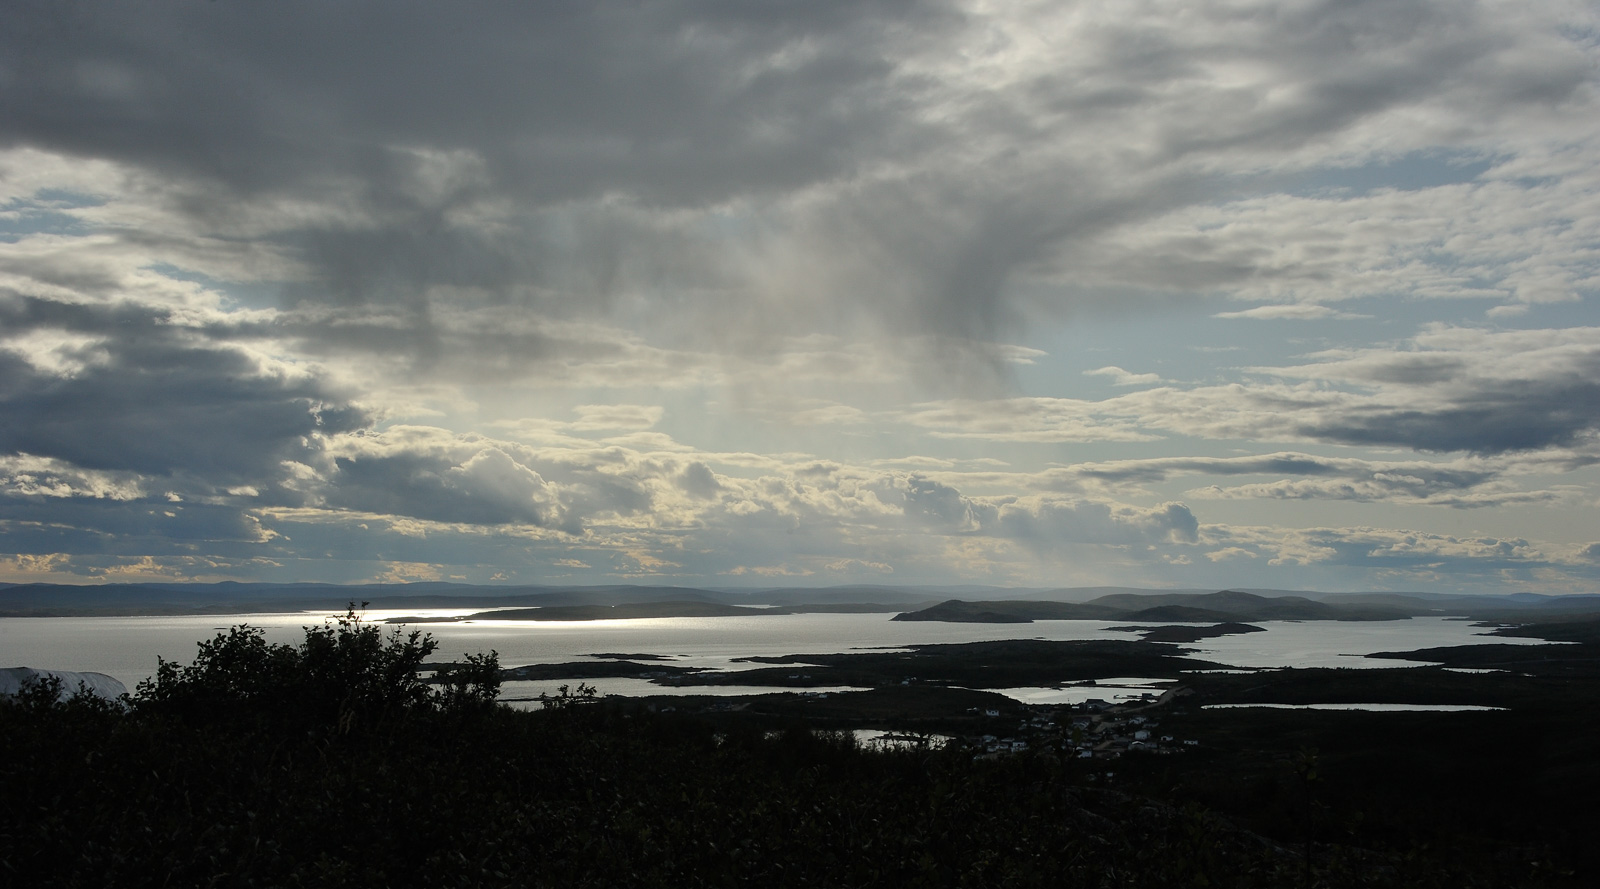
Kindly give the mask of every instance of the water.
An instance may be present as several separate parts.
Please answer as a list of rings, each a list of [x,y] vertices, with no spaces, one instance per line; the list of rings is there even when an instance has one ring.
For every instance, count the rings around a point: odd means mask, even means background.
[[[435,660],[497,649],[503,666],[586,661],[595,653],[652,654],[668,658],[662,663],[723,670],[753,668],[765,665],[734,663],[741,657],[840,653],[860,649],[901,649],[916,644],[1018,639],[1135,639],[1133,634],[1108,630],[1128,622],[1084,621],[1042,621],[1031,624],[968,624],[890,621],[891,614],[816,614],[566,622],[478,621],[407,626],[431,634],[441,642]],[[295,643],[303,639],[302,626],[319,626],[332,615],[309,613],[215,616],[0,618],[0,665],[106,673],[132,687],[155,671],[158,657],[189,663],[196,653],[196,644],[235,624],[261,627],[270,642]],[[1468,622],[1437,617],[1387,622],[1261,622],[1265,632],[1203,640],[1184,647],[1196,650],[1192,657],[1243,667],[1343,667],[1382,668],[1412,666],[1413,662],[1362,658],[1370,652],[1483,643],[1538,644],[1541,640],[1489,637]],[[672,694],[677,690],[634,679],[586,680],[606,694]],[[507,684],[507,696],[531,697],[577,679]],[[482,609],[449,611],[373,611],[366,616],[373,621],[402,616],[459,616]],[[1127,689],[1085,688],[1088,698],[1147,690],[1142,682],[1132,682]],[[684,689],[695,694],[748,694],[751,686]]]
[[[1078,683],[1056,687],[1025,687],[992,689],[998,693],[1005,695],[1025,704],[1052,705],[1077,705],[1096,699],[1115,704],[1134,702],[1142,699],[1145,694],[1159,696],[1168,685],[1177,681],[1170,679],[1138,678],[1119,677],[1100,680],[1091,685]]]
[[[1383,651],[1407,651],[1426,648],[1488,643],[1543,644],[1543,640],[1485,636],[1489,628],[1474,627],[1470,621],[1441,618],[1413,618],[1409,620],[1361,622],[1351,621],[1279,621],[1257,622],[1269,632],[1243,634],[1201,640],[1186,647],[1196,649],[1193,656],[1239,667],[1262,668],[1288,667],[1377,668],[1416,666],[1418,662],[1366,658],[1362,655]]]

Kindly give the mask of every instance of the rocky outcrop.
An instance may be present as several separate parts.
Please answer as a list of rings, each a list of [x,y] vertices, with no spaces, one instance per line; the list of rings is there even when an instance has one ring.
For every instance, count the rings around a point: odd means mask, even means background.
[[[0,695],[15,695],[30,681],[42,681],[52,677],[61,679],[60,693],[63,699],[69,697],[82,686],[97,696],[110,700],[116,700],[128,692],[123,682],[103,673],[40,669],[25,667],[0,668]]]

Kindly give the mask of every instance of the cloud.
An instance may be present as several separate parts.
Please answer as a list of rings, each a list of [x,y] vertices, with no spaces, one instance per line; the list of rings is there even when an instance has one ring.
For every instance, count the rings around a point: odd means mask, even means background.
[[[21,454],[12,456],[0,456],[0,492],[10,496],[63,498],[78,497],[124,501],[139,499],[146,494],[137,474],[123,472],[117,473],[86,470],[63,461],[45,457]]]
[[[1369,319],[1373,316],[1341,312],[1324,306],[1309,304],[1284,304],[1259,306],[1251,309],[1229,312],[1216,313],[1212,316],[1219,319],[1288,320],[1354,320]]]
[[[62,169],[89,160],[97,172],[72,176],[109,209],[77,212],[116,243],[162,252],[175,267],[238,282],[271,273],[285,305],[355,315],[374,308],[403,322],[396,344],[426,359],[436,319],[459,303],[504,307],[552,319],[609,318],[667,340],[765,342],[800,331],[926,337],[945,361],[994,370],[1032,356],[997,344],[1027,321],[1035,304],[1117,303],[1116,289],[1269,289],[1271,297],[1477,286],[1533,302],[1588,286],[1580,251],[1591,215],[1570,200],[1586,165],[1567,162],[1550,185],[1529,185],[1513,165],[1472,185],[1393,193],[1259,196],[1261,185],[1285,190],[1312,171],[1335,171],[1450,148],[1534,165],[1539,146],[1593,144],[1586,111],[1592,67],[1584,10],[1554,6],[1507,17],[1495,6],[1421,2],[1263,11],[1200,3],[1176,26],[1160,4],[1090,3],[1071,8],[890,2],[765,8],[670,3],[644,14],[604,2],[562,10],[288,3],[267,16],[238,3],[185,12],[101,6],[66,30],[48,4],[24,3],[7,28],[8,143],[25,151],[19,183],[58,187]],[[1490,262],[1465,274],[1421,257],[1471,238],[1497,238]],[[1501,213],[1502,198],[1526,203],[1531,193],[1549,206],[1538,213]],[[141,216],[137,228],[114,221],[122,210]],[[1370,273],[1390,283],[1345,287]]]
[[[554,564],[571,577],[760,575],[1033,580],[1094,561],[1127,579],[1250,565],[1449,574],[1476,559],[1499,570],[1571,572],[1570,542],[1501,546],[1421,532],[1291,528],[1280,536],[1203,521],[1220,500],[1466,507],[1583,501],[1586,488],[1547,479],[1595,463],[1600,339],[1595,327],[1515,330],[1507,324],[1581,319],[1599,286],[1600,170],[1594,10],[1579,5],[1191,3],[1179,18],[1162,2],[867,3],[396,7],[372,2],[176,7],[92,3],[66,26],[55,4],[22,0],[0,42],[0,533],[39,565],[104,577],[275,571],[281,576],[530,578]],[[1138,332],[1104,345],[1077,334],[1166,323],[1171,306],[1208,335],[1224,320],[1299,320],[1301,357]],[[1412,316],[1455,319],[1405,337]],[[1230,348],[1241,368],[1195,365]]]
[[[1373,348],[1325,352],[1303,365],[1248,368],[1251,373],[1278,379],[1181,388],[1169,385],[1097,401],[1051,398],[940,402],[920,405],[899,418],[941,436],[983,438],[998,441],[1151,441],[1165,433],[1211,439],[1401,447],[1430,452],[1465,452],[1484,455],[1586,446],[1600,430],[1600,328],[1494,331],[1442,326],[1432,326],[1399,348]]]
[[[580,405],[575,409],[581,418],[572,424],[572,428],[578,430],[629,429],[649,429],[659,422],[664,411],[660,406],[614,404],[610,405]]]
[[[1158,374],[1150,373],[1136,374],[1115,366],[1107,366],[1092,370],[1084,371],[1084,375],[1103,376],[1111,378],[1113,385],[1120,386],[1147,385],[1159,383],[1163,380]]]
[[[1325,360],[1295,368],[1279,368],[1276,374],[1358,385],[1373,393],[1364,405],[1357,399],[1345,415],[1311,418],[1304,429],[1308,436],[1353,444],[1402,445],[1420,450],[1489,453],[1571,446],[1595,434],[1600,425],[1600,327],[1496,332],[1438,326],[1413,339],[1412,352],[1371,349],[1326,354]]]
[[[1291,529],[1242,525],[1202,525],[1202,540],[1216,547],[1211,560],[1224,567],[1221,578],[1237,572],[1241,560],[1268,570],[1286,571],[1299,578],[1359,576],[1364,588],[1402,590],[1430,587],[1464,592],[1502,593],[1508,588],[1532,588],[1555,592],[1587,592],[1600,574],[1570,546],[1546,546],[1515,536],[1437,534],[1400,528],[1357,527],[1314,527]],[[1353,588],[1347,580],[1342,587]]]
[[[1355,458],[1333,458],[1290,451],[1243,457],[1171,457],[1078,464],[1048,473],[1051,484],[1090,483],[1111,488],[1158,483],[1180,476],[1278,476],[1277,480],[1229,486],[1209,485],[1184,492],[1189,498],[1210,499],[1339,500],[1469,508],[1558,501],[1574,497],[1577,490],[1520,490],[1513,486],[1512,475],[1559,468],[1545,459],[1464,457],[1446,461],[1373,461]]]
[[[696,461],[687,465],[679,477],[681,487],[687,494],[700,499],[708,499],[716,496],[723,490],[723,486],[716,478],[715,474],[702,462]]]
[[[957,439],[966,438],[996,441],[1027,442],[1118,441],[1135,442],[1156,440],[1160,436],[1142,431],[1126,419],[1097,416],[1098,403],[1075,399],[1032,397],[1028,398],[977,400],[966,399],[918,404],[894,417],[912,426],[928,430],[936,437]]]
[[[362,427],[368,419],[323,380],[294,367],[262,360],[240,348],[213,345],[193,336],[169,312],[140,306],[78,306],[0,294],[0,411],[8,420],[0,429],[0,454],[27,454],[90,471],[190,478],[210,487],[262,483],[278,478],[282,462],[306,459],[323,437]],[[41,359],[26,334],[42,329],[71,334]]]
[[[1188,491],[1185,495],[1199,499],[1242,500],[1256,499],[1279,500],[1342,500],[1358,502],[1383,502],[1464,508],[1481,508],[1518,504],[1547,503],[1571,498],[1576,491],[1494,491],[1463,493],[1448,492],[1419,496],[1411,492],[1426,485],[1423,479],[1389,476],[1363,481],[1333,480],[1289,480],[1227,487],[1211,486]]]
[[[1165,542],[1196,542],[1199,522],[1185,505],[1168,502],[1153,508],[1142,508],[1091,501],[1036,501],[1008,505],[1000,514],[1001,526],[1012,536],[1037,545],[1081,542],[1120,545]]]

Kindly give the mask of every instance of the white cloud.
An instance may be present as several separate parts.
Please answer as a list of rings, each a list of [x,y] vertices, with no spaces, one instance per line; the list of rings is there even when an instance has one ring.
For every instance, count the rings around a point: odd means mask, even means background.
[[[1311,304],[1276,304],[1255,307],[1251,309],[1237,311],[1217,313],[1212,316],[1221,319],[1290,320],[1354,320],[1369,319],[1373,316],[1342,312],[1323,306]]]
[[[1109,377],[1115,386],[1151,385],[1164,381],[1159,375],[1154,373],[1134,373],[1115,366],[1107,366],[1092,370],[1084,371],[1085,375]]]

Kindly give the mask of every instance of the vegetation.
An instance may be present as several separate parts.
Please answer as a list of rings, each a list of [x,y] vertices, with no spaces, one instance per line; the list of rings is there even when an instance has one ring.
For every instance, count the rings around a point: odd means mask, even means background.
[[[911,645],[907,650],[745,657],[740,662],[807,666],[797,673],[792,666],[687,674],[673,680],[680,685],[751,684],[778,686],[839,685],[869,687],[893,685],[910,678],[935,684],[975,688],[1006,688],[1055,684],[1064,681],[1129,676],[1178,678],[1192,670],[1224,668],[1228,665],[1183,657],[1186,650],[1164,643],[1117,640],[1048,640],[1026,639],[960,643]]]
[[[238,627],[203,645],[192,665],[166,664],[122,704],[39,685],[0,705],[0,884],[39,886],[1120,886],[1584,886],[1578,847],[1595,819],[1558,810],[1559,787],[1580,795],[1593,788],[1592,717],[1573,714],[1535,758],[1475,783],[1471,768],[1500,743],[1499,733],[1530,729],[1507,718],[1469,736],[1471,714],[1430,714],[1397,744],[1376,721],[1338,721],[1343,714],[1191,710],[1161,718],[1211,741],[1191,755],[1081,762],[1044,752],[981,760],[959,745],[902,750],[863,749],[849,734],[822,732],[798,717],[752,713],[655,713],[646,704],[596,700],[590,686],[567,687],[530,712],[495,705],[500,674],[494,654],[431,666],[432,638],[366,626],[353,608],[341,621],[308,631],[300,645],[271,645],[256,631]],[[1218,696],[1245,677],[1217,676],[1217,692]],[[989,654],[1044,654],[1025,645]],[[1430,760],[1432,746],[1462,753]],[[1439,798],[1452,810],[1428,817]],[[915,684],[893,694],[929,694]],[[1471,743],[1444,743],[1460,731]]]
[[[424,662],[439,646],[431,636],[414,631],[404,636],[397,628],[386,635],[377,627],[366,623],[352,602],[346,614],[321,627],[307,628],[300,646],[267,643],[261,629],[240,625],[200,645],[195,662],[186,666],[160,659],[155,677],[140,684],[130,703],[141,713],[215,721],[249,719],[350,732],[357,724],[403,721],[429,711],[454,712],[492,706],[499,694],[500,674],[497,654],[466,655],[463,662],[443,665],[430,678],[423,675]]]

